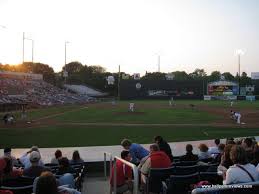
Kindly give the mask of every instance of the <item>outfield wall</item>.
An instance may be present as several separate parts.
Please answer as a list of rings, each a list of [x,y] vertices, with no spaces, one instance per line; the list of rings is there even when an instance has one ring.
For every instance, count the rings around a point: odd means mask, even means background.
[[[255,87],[255,92],[254,90],[255,95],[259,95],[259,80],[252,80],[252,83]]]
[[[203,81],[186,81],[164,80],[157,80],[159,81],[153,80],[121,80],[120,87],[120,98],[124,100],[135,99],[169,99],[172,97],[175,99],[203,99],[203,94],[207,92],[205,91],[204,90],[204,85]]]

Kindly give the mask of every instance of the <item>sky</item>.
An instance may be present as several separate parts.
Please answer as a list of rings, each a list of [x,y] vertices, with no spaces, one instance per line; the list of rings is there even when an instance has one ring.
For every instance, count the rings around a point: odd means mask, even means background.
[[[241,71],[246,71],[249,76],[251,72],[259,72],[259,0],[253,0],[0,0],[0,63],[18,64],[22,62],[22,43],[23,31],[25,35],[25,61],[31,61],[32,55],[32,38],[34,42],[34,62],[40,62],[50,65],[57,72],[61,70],[65,63],[65,42],[67,42],[66,62],[78,61],[85,65],[101,65],[108,71],[114,72],[118,71],[118,65],[122,66],[121,71],[132,73],[154,72],[158,70],[158,56],[160,56],[160,68],[162,72],[183,71],[192,72],[197,68],[203,68],[209,73],[216,70],[223,72],[230,72],[234,74],[238,71],[238,59],[234,52],[238,49],[242,49],[245,53],[241,57]]]

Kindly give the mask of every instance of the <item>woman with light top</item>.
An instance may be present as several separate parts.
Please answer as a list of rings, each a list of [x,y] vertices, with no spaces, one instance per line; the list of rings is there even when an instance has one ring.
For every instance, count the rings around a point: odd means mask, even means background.
[[[232,184],[243,183],[254,182],[259,180],[259,172],[257,171],[255,166],[247,162],[246,152],[245,152],[244,148],[238,145],[234,145],[231,149],[230,154],[230,158],[232,161],[234,165],[230,166],[226,173],[226,176],[224,182],[223,180],[223,184]]]

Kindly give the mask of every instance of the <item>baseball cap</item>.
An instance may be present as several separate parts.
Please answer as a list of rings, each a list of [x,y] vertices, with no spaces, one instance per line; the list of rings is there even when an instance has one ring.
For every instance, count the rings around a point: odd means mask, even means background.
[[[6,166],[6,162],[4,158],[0,158],[0,171],[3,171]]]
[[[38,162],[41,158],[40,153],[36,151],[32,151],[30,155],[30,161],[33,162]]]
[[[38,147],[36,146],[32,146],[31,149],[31,151],[39,151]]]

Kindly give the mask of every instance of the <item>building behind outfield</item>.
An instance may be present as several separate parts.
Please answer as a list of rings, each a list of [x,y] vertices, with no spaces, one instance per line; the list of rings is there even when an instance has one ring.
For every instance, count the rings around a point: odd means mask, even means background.
[[[187,81],[167,80],[121,80],[120,87],[120,98],[125,100],[134,99],[169,99],[172,97],[175,99],[203,99],[203,95],[206,93],[206,84],[202,81]]]

